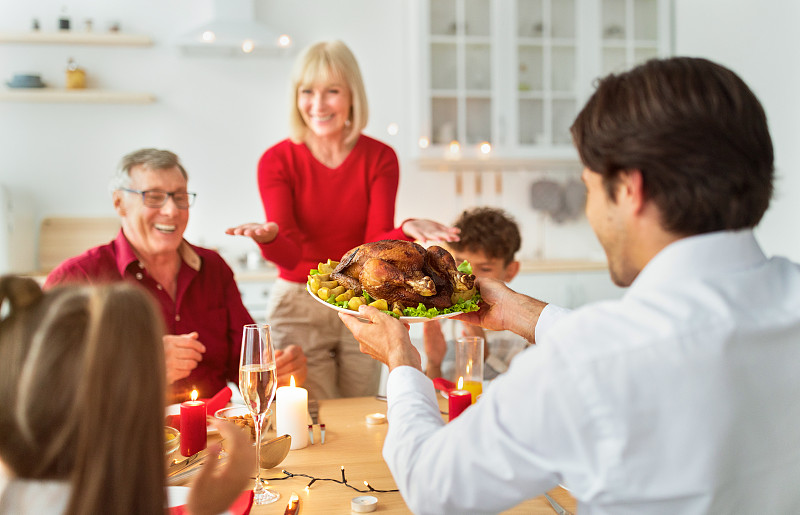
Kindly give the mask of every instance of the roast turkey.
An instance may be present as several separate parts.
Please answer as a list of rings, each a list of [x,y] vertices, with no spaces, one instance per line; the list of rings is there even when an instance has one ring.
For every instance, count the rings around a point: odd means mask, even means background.
[[[348,251],[341,259],[330,277],[360,296],[364,290],[375,299],[385,299],[391,308],[417,307],[420,303],[429,308],[434,307],[440,309],[451,307],[454,303],[471,298],[475,292],[475,275],[459,272],[453,257],[446,249],[434,245],[427,249],[416,243],[399,240],[382,240],[375,242],[363,244]]]

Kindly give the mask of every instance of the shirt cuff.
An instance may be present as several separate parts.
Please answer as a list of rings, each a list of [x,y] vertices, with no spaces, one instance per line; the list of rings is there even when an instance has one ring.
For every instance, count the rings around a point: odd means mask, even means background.
[[[435,390],[433,386],[433,382],[422,371],[410,366],[400,366],[391,371],[388,376],[386,389],[388,407],[390,407],[409,393],[421,393],[438,406]]]
[[[540,340],[552,326],[562,318],[572,312],[572,310],[548,303],[541,312],[534,330],[535,334],[533,335],[537,344]]]

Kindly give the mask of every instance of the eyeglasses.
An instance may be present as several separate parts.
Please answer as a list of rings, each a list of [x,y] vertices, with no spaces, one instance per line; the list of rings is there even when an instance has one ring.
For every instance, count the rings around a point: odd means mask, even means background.
[[[193,204],[196,197],[196,193],[184,192],[167,192],[160,190],[145,190],[145,191],[126,188],[120,188],[124,191],[132,193],[136,193],[141,195],[144,206],[151,208],[160,208],[165,205],[169,197],[172,197],[174,204],[180,209],[187,209]]]

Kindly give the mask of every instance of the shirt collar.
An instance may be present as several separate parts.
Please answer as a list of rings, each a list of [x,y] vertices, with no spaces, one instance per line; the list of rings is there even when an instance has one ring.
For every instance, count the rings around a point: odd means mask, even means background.
[[[138,267],[144,268],[136,254],[134,249],[125,236],[121,228],[114,243],[116,249],[117,263],[118,270],[121,276],[124,276],[126,270],[132,263],[136,263]],[[200,257],[191,245],[184,239],[178,248],[178,252],[183,262],[195,271],[199,271],[203,262]]]
[[[660,251],[642,270],[632,284],[629,293],[641,288],[650,288],[659,284],[712,275],[725,275],[737,270],[749,268],[767,260],[756,240],[751,228],[735,231],[722,231],[686,237],[672,243]]]

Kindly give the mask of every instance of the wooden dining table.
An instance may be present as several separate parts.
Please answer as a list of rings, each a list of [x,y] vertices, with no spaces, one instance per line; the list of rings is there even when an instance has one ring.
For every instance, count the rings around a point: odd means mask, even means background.
[[[368,424],[366,416],[377,413],[386,414],[387,402],[371,397],[334,399],[320,401],[319,420],[326,425],[325,443],[321,444],[319,426],[314,426],[314,443],[302,449],[291,450],[281,464],[272,469],[262,469],[262,477],[269,479],[269,488],[280,493],[280,499],[272,504],[252,507],[251,514],[283,514],[293,492],[300,498],[300,515],[351,513],[351,501],[354,497],[369,495],[377,498],[377,513],[411,514],[399,492],[376,492],[364,485],[365,480],[374,490],[395,490],[397,486],[381,453],[388,427],[388,423]],[[552,515],[555,511],[544,497],[540,496],[526,501],[501,513],[508,514],[543,514]],[[563,488],[555,488],[549,493],[559,504],[572,513],[576,512],[576,500]],[[348,485],[322,479],[342,480],[343,472]],[[447,410],[447,401],[441,398],[440,405],[443,410]],[[309,486],[311,479],[307,475],[318,479]],[[287,476],[282,471],[290,472],[294,477]]]

